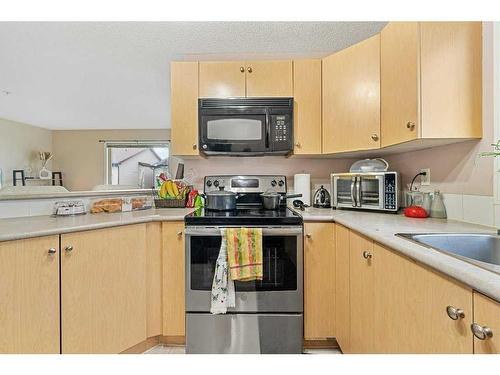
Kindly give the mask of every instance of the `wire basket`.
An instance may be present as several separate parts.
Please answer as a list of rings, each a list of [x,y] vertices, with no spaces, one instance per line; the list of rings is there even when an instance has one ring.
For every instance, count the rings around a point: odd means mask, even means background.
[[[183,208],[186,206],[187,198],[185,199],[166,199],[160,198],[159,194],[159,190],[153,189],[153,194],[155,206],[155,208]]]

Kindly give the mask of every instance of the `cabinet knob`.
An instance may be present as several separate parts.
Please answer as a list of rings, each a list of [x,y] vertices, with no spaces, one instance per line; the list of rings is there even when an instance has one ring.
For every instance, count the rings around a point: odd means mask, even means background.
[[[55,254],[57,252],[55,248],[49,248],[48,250],[48,254],[51,255]]]
[[[245,71],[245,70],[244,66],[240,66],[240,72],[244,73]]]
[[[372,254],[368,251],[363,251],[362,256],[363,254],[363,258],[367,259],[371,259],[372,258]]]
[[[311,239],[312,237],[313,236],[309,233],[308,233],[304,235],[307,237],[305,238]]]
[[[70,252],[74,250],[72,249],[74,249],[72,245],[68,245],[67,246],[66,245],[64,249],[66,252]]]
[[[193,150],[196,150],[197,148],[197,144],[194,143],[192,146]]]
[[[252,67],[248,67],[247,70],[248,73],[252,73],[253,69],[252,71]]]
[[[373,141],[378,141],[379,139],[379,138],[378,134],[372,134],[371,138],[372,138]]]
[[[452,306],[447,306],[446,310],[447,314],[452,320],[456,320],[465,318],[465,314],[463,310],[459,308],[456,308]]]
[[[299,148],[301,147],[301,143],[300,142],[296,142],[295,145],[298,149]]]
[[[482,326],[476,323],[471,324],[471,329],[475,337],[479,339],[480,340],[486,340],[494,336],[493,335],[492,329],[486,326]]]
[[[409,130],[413,131],[415,128],[415,123],[410,121],[411,122],[407,122],[406,126]]]
[[[183,233],[184,232],[180,231],[178,233],[177,231],[177,236],[180,237],[182,237]]]

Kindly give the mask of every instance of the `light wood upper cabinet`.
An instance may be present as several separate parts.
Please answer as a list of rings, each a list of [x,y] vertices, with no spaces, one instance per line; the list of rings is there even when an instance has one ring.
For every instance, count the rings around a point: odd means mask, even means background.
[[[451,280],[443,275],[437,273],[420,264],[391,250],[376,244],[375,251],[377,255],[375,267],[375,287],[376,298],[374,315],[375,319],[374,329],[376,346],[374,352],[387,353],[472,353],[472,335],[470,329],[470,325],[472,321],[472,290]],[[447,307],[451,309],[461,310],[463,315],[459,316],[454,321],[447,313]]]
[[[273,61],[268,60],[264,61],[250,61],[246,62],[246,97],[293,97],[292,67],[292,60],[281,60]]]
[[[162,225],[159,221],[146,224],[146,285],[147,337],[157,336],[162,334]]]
[[[475,327],[476,333],[474,340],[474,353],[479,354],[500,354],[500,303],[482,295],[480,293],[474,292],[474,323],[478,325]],[[491,338],[489,335],[491,332]]]
[[[244,61],[225,61],[221,62],[199,62],[199,96],[203,98],[218,98],[241,97],[245,97],[246,89],[246,67]]]
[[[335,251],[336,255],[335,268],[335,325],[336,339],[342,351],[346,353],[350,352],[350,298],[349,293],[350,263],[350,233],[349,229],[339,224],[335,224]]]
[[[314,340],[330,338],[335,336],[335,248],[334,227],[334,223],[305,223],[304,230],[305,235],[304,244],[304,338],[307,340]]]
[[[294,108],[294,154],[299,155],[308,155],[321,154],[321,60],[317,59],[310,59],[306,60],[293,60],[293,86]]]
[[[376,149],[380,147],[380,36],[376,35],[370,38],[323,59],[323,153],[330,153]]]
[[[61,271],[62,353],[119,353],[146,339],[146,224],[140,224],[67,234],[61,235]]]
[[[5,242],[0,242],[0,353],[9,354],[30,354],[51,353],[56,354],[60,352],[59,345],[59,240],[58,236],[45,237]]]
[[[419,113],[419,105],[420,101],[419,92],[419,22],[390,22],[381,32],[381,132],[382,136],[381,145],[383,147],[416,139],[418,135]]]
[[[184,222],[164,222],[162,227],[163,245],[163,312],[163,335],[176,337],[185,336],[185,257]]]
[[[375,278],[374,263],[378,261],[376,251],[374,247],[373,241],[355,232],[350,231],[350,260],[350,336],[349,353],[371,353],[375,352],[375,337],[374,339],[375,325]]]
[[[391,22],[381,31],[381,130],[382,148],[418,138],[425,139],[465,139],[482,137],[482,26],[480,22]]]
[[[171,134],[172,154],[178,156],[190,156],[199,155],[198,148],[198,62],[171,62]]]

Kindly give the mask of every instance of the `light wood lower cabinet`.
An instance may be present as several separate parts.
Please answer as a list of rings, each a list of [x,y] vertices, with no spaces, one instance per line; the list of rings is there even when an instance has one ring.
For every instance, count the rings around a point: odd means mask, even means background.
[[[307,340],[318,340],[330,338],[335,336],[335,248],[334,223],[305,223],[304,228],[305,237],[304,242],[304,338]]]
[[[162,223],[159,222],[147,223],[146,230],[146,285],[147,337],[157,336],[162,334]]]
[[[375,243],[376,258],[374,260],[375,281],[374,286],[375,292],[374,329],[375,343],[374,351],[381,353],[472,353],[472,334],[470,328],[472,321],[472,290],[449,279],[408,258]],[[448,316],[447,307],[453,315],[453,309],[460,309],[464,315],[454,320]]]
[[[59,240],[58,236],[45,237],[5,242],[0,242],[0,353],[23,353],[27,354],[48,353],[59,353]]]
[[[350,344],[348,353],[373,353],[375,348],[374,334],[375,330],[375,318],[374,314],[375,306],[375,288],[374,284],[375,278],[374,263],[378,261],[376,251],[371,240],[351,230],[349,239],[350,245],[350,256],[349,260],[350,264],[350,286],[349,290],[350,296]]]
[[[347,354],[350,350],[350,295],[349,291],[350,279],[350,233],[349,229],[336,223],[335,228],[335,252],[336,256],[335,267],[335,325],[336,339],[342,350]]]
[[[475,327],[476,333],[474,339],[474,353],[479,354],[500,354],[500,303],[489,298],[477,292],[474,292],[474,323],[478,325]]]
[[[163,260],[162,262],[163,268],[163,336],[185,336],[185,253],[184,222],[164,222],[162,226],[163,233],[162,234],[163,238],[162,242]]]
[[[61,235],[61,275],[62,353],[118,353],[146,339],[146,224],[126,226]]]

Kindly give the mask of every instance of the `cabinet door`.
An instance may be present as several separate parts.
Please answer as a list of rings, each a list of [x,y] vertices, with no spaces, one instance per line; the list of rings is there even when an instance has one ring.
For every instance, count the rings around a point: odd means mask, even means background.
[[[146,230],[146,285],[147,315],[147,337],[151,337],[161,335],[162,331],[162,293],[161,289],[162,283],[162,224],[159,222],[147,223]]]
[[[375,290],[374,283],[375,279],[374,270],[374,263],[378,261],[373,242],[369,239],[355,232],[350,231],[350,320],[350,353],[373,353],[375,349],[374,333],[375,327],[374,311],[375,305]]]
[[[21,354],[60,353],[59,337],[59,240],[58,236],[45,237],[14,241],[0,242],[0,353]]]
[[[381,32],[381,146],[384,147],[412,140],[418,137],[419,122],[419,24],[415,22],[390,22]]]
[[[500,303],[482,295],[480,293],[474,292],[474,323],[478,325],[478,331],[474,336],[474,353],[479,354],[500,354]],[[492,336],[482,335],[491,331]]]
[[[315,59],[293,61],[293,81],[294,111],[294,154],[300,155],[303,154],[314,155],[321,154],[321,60]]]
[[[292,60],[285,60],[283,61],[254,61],[246,62],[246,97],[293,97],[292,70]]]
[[[304,338],[307,340],[313,340],[324,339],[335,336],[334,324],[335,322],[335,251],[334,224],[330,223],[306,223],[304,227],[305,234],[304,247]]]
[[[376,149],[380,147],[380,38],[378,34],[368,39],[323,59],[323,153],[332,153],[350,151]]]
[[[171,134],[172,154],[180,156],[189,156],[198,155],[198,62],[171,62]]]
[[[229,61],[227,62],[199,62],[199,96],[203,98],[217,98],[240,97],[245,97],[245,62],[241,61]]]
[[[61,235],[62,341],[62,353],[119,353],[145,340],[146,336],[146,229],[145,224],[134,225]]]
[[[336,257],[335,266],[335,329],[337,342],[344,353],[350,353],[350,299],[349,295],[350,261],[350,233],[349,229],[336,223],[335,228]]]
[[[162,231],[163,241],[163,336],[185,336],[185,253],[184,226],[184,222],[164,222]]]
[[[376,351],[382,353],[472,353],[472,336],[469,328],[472,321],[472,290],[419,264],[412,260],[376,244],[375,251],[377,255],[375,267],[375,286],[376,296],[375,319],[375,333]],[[454,320],[448,316],[447,307],[463,310],[463,317]]]

